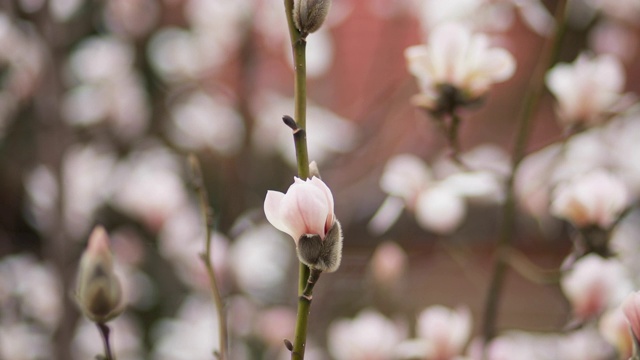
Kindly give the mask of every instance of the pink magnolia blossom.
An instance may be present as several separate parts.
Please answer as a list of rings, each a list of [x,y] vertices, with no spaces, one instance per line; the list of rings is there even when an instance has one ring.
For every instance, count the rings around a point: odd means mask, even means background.
[[[405,54],[410,72],[417,78],[422,92],[413,99],[417,105],[435,110],[442,95],[441,90],[443,85],[451,86],[461,93],[466,101],[471,101],[480,97],[487,92],[492,84],[506,80],[512,76],[515,70],[515,61],[509,52],[503,49],[489,47],[489,39],[486,35],[473,33],[462,25],[455,23],[448,23],[435,27],[431,33],[427,45],[412,46],[406,49]]]
[[[599,315],[604,311],[620,302],[631,289],[631,283],[622,264],[617,259],[606,259],[594,254],[583,257],[575,263],[573,269],[564,276],[561,281],[561,287],[572,306],[574,314],[578,320],[587,320]]]
[[[470,311],[466,308],[460,308],[455,310],[440,306],[433,306],[426,309],[418,316],[417,323],[417,332],[419,337],[426,342],[426,359],[443,360],[452,359],[461,354],[471,334],[471,316]]]
[[[330,190],[323,181],[316,177],[304,181],[296,177],[294,181],[285,194],[275,191],[268,191],[264,205],[264,210],[268,221],[279,230],[289,234],[297,244],[301,236],[306,234],[319,235],[323,240],[335,221],[333,196]]]
[[[586,175],[577,178],[557,188],[554,194],[551,206],[551,212],[556,216],[569,221],[579,228],[595,225],[607,229],[613,225],[628,205],[629,199],[628,191],[622,181],[605,171],[594,171]]]
[[[628,295],[624,301],[622,307],[625,316],[629,324],[636,339],[640,338],[640,291]]]
[[[629,326],[622,307],[619,306],[606,312],[600,319],[598,329],[603,338],[616,349],[621,358],[628,359],[632,354],[632,341],[631,334],[629,330]]]
[[[595,58],[582,54],[571,64],[558,64],[547,73],[546,80],[547,85],[558,101],[558,112],[562,123],[569,126],[577,124],[591,126],[600,124],[612,114],[622,98],[625,80],[623,67],[618,59],[610,55],[601,55]]]

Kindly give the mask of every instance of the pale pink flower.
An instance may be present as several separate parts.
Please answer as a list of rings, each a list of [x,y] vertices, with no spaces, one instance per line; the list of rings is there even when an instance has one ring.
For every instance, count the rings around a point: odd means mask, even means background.
[[[573,64],[562,63],[557,65],[548,72],[546,76],[547,85],[558,101],[558,112],[561,122],[567,126],[577,125],[590,126],[597,125],[608,119],[616,110],[616,106],[622,98],[622,93],[625,79],[623,66],[618,59],[610,55],[601,55],[593,58],[582,53]]]
[[[421,192],[417,199],[415,210],[416,219],[419,225],[428,230],[441,234],[447,234],[456,230],[463,220],[467,211],[467,207],[463,197],[454,190],[444,185],[440,184]]]
[[[413,46],[406,49],[405,54],[410,72],[417,78],[422,92],[413,99],[416,104],[433,110],[442,110],[437,108],[438,103],[442,101],[442,86],[451,86],[460,93],[465,101],[472,101],[484,95],[494,83],[506,80],[512,76],[515,70],[515,60],[507,50],[496,48],[490,48],[489,39],[486,35],[473,33],[464,26],[454,23],[447,23],[434,28],[428,40],[428,45]]]
[[[632,354],[632,340],[628,322],[623,311],[622,307],[619,306],[606,312],[600,319],[598,328],[601,335],[606,341],[617,349],[617,351],[621,358],[628,359]]]
[[[389,286],[399,281],[406,272],[408,263],[408,254],[395,242],[387,241],[377,246],[372,257],[370,264],[371,271],[374,279],[377,283],[383,286]]]
[[[631,283],[623,266],[617,259],[606,259],[594,254],[590,254],[577,261],[574,266],[561,280],[561,287],[572,306],[574,315],[580,320],[587,320],[596,316],[612,306],[618,304],[631,289]]]
[[[417,323],[417,333],[420,339],[426,341],[426,359],[443,360],[452,359],[461,354],[470,337],[472,328],[470,311],[466,308],[450,309],[443,306],[436,305],[426,309],[418,316]]]
[[[635,292],[628,295],[624,301],[622,307],[624,314],[633,333],[636,338],[640,338],[640,292]]]
[[[396,348],[400,342],[405,336],[406,331],[402,327],[385,317],[381,314],[371,310],[363,310],[352,320],[345,319],[336,321],[331,324],[328,331],[328,347],[331,354],[336,360],[385,360],[392,359]]]
[[[607,229],[613,225],[628,205],[629,201],[628,191],[623,182],[608,172],[602,171],[594,171],[559,186],[554,193],[553,200],[551,206],[551,212],[556,216],[567,220],[579,228],[594,226]]]
[[[316,177],[304,181],[296,177],[293,184],[289,187],[286,194],[275,191],[268,191],[264,205],[264,210],[268,221],[279,230],[289,234],[297,244],[301,236],[307,234],[318,235],[323,239],[335,222],[333,194],[323,181]]]

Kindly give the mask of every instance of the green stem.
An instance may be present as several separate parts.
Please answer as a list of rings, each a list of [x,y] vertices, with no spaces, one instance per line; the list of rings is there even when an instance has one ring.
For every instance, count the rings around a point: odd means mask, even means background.
[[[525,154],[533,118],[534,112],[544,91],[544,75],[555,61],[559,51],[564,31],[566,4],[567,0],[560,0],[557,5],[555,17],[556,23],[556,29],[551,39],[546,43],[540,61],[534,71],[525,99],[523,110],[520,115],[513,154],[510,174],[506,186],[506,197],[503,209],[503,218],[492,276],[487,295],[481,328],[483,341],[487,343],[496,335],[496,325],[497,311],[506,273],[510,247],[513,239],[515,227],[515,206],[514,183],[517,170]]]
[[[309,176],[309,163],[306,134],[306,41],[297,30],[293,21],[293,0],[284,0],[286,15],[292,47],[294,70],[294,99],[295,107],[294,116],[297,126],[301,131],[294,132],[294,140],[296,152],[298,175],[300,179],[307,179]],[[299,273],[298,294],[299,296],[297,318],[293,348],[291,355],[291,360],[303,360],[305,351],[308,317],[311,301],[311,293],[313,286],[309,288],[307,285],[310,278],[310,270],[305,264],[299,263]],[[309,292],[308,296],[305,296],[307,288]]]
[[[205,187],[200,164],[196,156],[190,153],[189,160],[192,176],[192,181],[199,198],[200,209],[205,227],[205,251],[199,255],[204,264],[208,275],[210,288],[214,300],[214,304],[218,316],[219,338],[218,336],[219,345],[219,349],[216,353],[218,360],[224,360],[228,359],[227,352],[227,343],[228,335],[227,331],[223,300],[218,286],[214,269],[211,260],[211,230],[213,227],[213,213],[211,208],[208,203],[208,195]]]
[[[108,326],[104,323],[97,322],[96,324],[100,332],[103,342],[105,354],[105,360],[116,360],[112,352],[110,342],[110,330]]]

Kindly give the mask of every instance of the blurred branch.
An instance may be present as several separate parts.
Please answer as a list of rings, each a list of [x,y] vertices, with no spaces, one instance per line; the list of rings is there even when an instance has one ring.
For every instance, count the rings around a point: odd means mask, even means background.
[[[191,172],[193,185],[199,197],[200,209],[204,222],[205,228],[205,251],[199,255],[205,266],[210,283],[210,287],[214,300],[214,304],[218,315],[219,337],[219,352],[215,352],[219,360],[228,360],[227,351],[228,337],[223,300],[218,286],[214,269],[211,260],[211,230],[213,227],[213,212],[208,202],[208,195],[204,184],[201,167],[197,158],[194,154],[190,154],[188,159]]]
[[[565,22],[566,0],[560,0],[557,5],[555,15],[556,28],[552,37],[547,41],[530,81],[523,108],[519,119],[512,159],[511,170],[506,186],[506,197],[503,209],[503,221],[497,246],[497,252],[491,279],[486,299],[481,329],[481,335],[485,344],[489,342],[496,334],[496,327],[497,311],[502,293],[511,246],[515,231],[515,225],[516,209],[514,189],[515,175],[521,162],[524,157],[533,120],[533,116],[544,91],[544,77],[546,72],[554,63],[558,55],[564,32]]]

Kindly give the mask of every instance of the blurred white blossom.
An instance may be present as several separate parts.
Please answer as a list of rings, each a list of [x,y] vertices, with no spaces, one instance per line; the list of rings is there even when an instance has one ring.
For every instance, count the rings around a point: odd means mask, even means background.
[[[173,105],[171,112],[171,120],[168,126],[168,134],[174,143],[187,150],[196,150],[206,148],[213,150],[223,155],[231,155],[238,151],[243,143],[245,130],[243,121],[239,113],[223,100],[212,97],[203,92],[194,92],[181,101]]]
[[[424,32],[427,33],[438,25],[449,22],[461,22],[479,31],[502,32],[510,28],[514,22],[515,14],[519,13],[525,25],[540,35],[547,35],[552,31],[554,22],[553,17],[542,2],[538,0],[457,0],[443,2],[436,0],[428,0],[424,1],[414,0],[414,9],[413,13],[417,15]]]
[[[419,45],[410,47],[405,50],[409,71],[417,78],[421,93],[413,97],[414,104],[436,112],[443,111],[448,111],[450,107],[471,102],[483,96],[494,83],[505,81],[511,77],[515,71],[515,60],[509,52],[500,48],[490,48],[489,39],[486,35],[479,33],[473,33],[463,25],[455,23],[446,23],[435,28],[430,34],[427,45]],[[451,87],[456,94],[448,93],[447,86]]]
[[[161,320],[152,330],[155,345],[151,359],[156,360],[209,360],[219,343],[218,322],[217,314],[208,296],[191,295],[184,300],[175,317]]]
[[[606,259],[594,254],[589,254],[575,262],[572,269],[561,278],[561,287],[572,306],[573,313],[577,320],[585,321],[600,315],[606,310],[621,303],[624,298],[632,289],[632,285],[625,269],[619,260],[614,258]]]
[[[65,153],[63,162],[64,202],[65,209],[64,218],[67,230],[74,239],[79,240],[85,236],[94,222],[94,213],[110,195],[110,186],[111,176],[116,160],[115,154],[108,148],[97,145],[90,145],[82,146],[78,145],[71,148]]]
[[[615,113],[620,102],[623,98],[622,93],[624,89],[625,76],[623,66],[617,58],[606,54],[592,57],[582,53],[573,64],[562,63],[555,66],[547,73],[546,80],[547,85],[558,101],[558,113],[562,124],[566,126],[591,126],[598,125],[607,120]]]
[[[22,360],[26,359],[33,360],[45,360],[50,359],[53,349],[52,336],[35,326],[27,323],[5,324],[0,323],[0,357],[4,360]]]
[[[234,240],[230,249],[230,265],[236,280],[241,289],[255,298],[262,301],[272,299],[276,300],[283,296],[282,289],[289,276],[293,262],[292,251],[286,251],[287,248],[292,249],[291,239],[285,239],[285,235],[280,232],[267,223],[263,223],[245,231]]]
[[[418,315],[416,327],[418,337],[418,341],[422,344],[424,352],[421,356],[425,359],[440,360],[453,359],[462,354],[464,348],[469,340],[472,328],[471,319],[471,314],[468,308],[449,309],[443,306],[435,305],[424,310]]]
[[[146,129],[149,119],[149,112],[147,94],[141,77],[134,67],[135,53],[132,45],[116,37],[104,35],[86,38],[79,44],[70,57],[69,64],[70,71],[74,77],[74,85],[64,97],[62,110],[64,118],[73,125],[82,126],[90,126],[105,121],[113,127],[118,135],[124,139],[134,138],[141,134]]]
[[[11,311],[7,306],[16,301],[20,304],[22,315],[40,325],[45,329],[52,332],[58,327],[62,311],[62,284],[57,271],[49,264],[40,263],[33,257],[29,255],[16,255],[3,258],[0,262],[0,309],[3,313],[3,318],[9,319]]]
[[[336,360],[362,360],[381,359],[379,360],[391,359],[395,353],[397,347],[406,336],[406,329],[401,325],[372,310],[362,310],[356,317],[350,320],[344,319],[335,321],[329,326],[327,338],[329,351]]]
[[[171,262],[179,278],[186,284],[196,289],[206,292],[210,291],[210,284],[205,266],[198,256],[205,251],[205,242],[204,225],[202,216],[196,207],[191,205],[185,205],[168,218],[159,234],[159,251],[161,255]],[[211,235],[211,261],[220,286],[225,283],[224,279],[228,271],[228,252],[229,240],[222,234],[214,231]]]
[[[608,229],[616,222],[629,203],[629,195],[624,183],[606,171],[595,171],[574,179],[567,183],[560,184],[554,193],[551,208],[553,214],[570,222],[578,228],[582,228],[595,225],[603,229]]]
[[[135,151],[117,163],[112,175],[111,183],[113,196],[110,200],[112,204],[127,214],[141,221],[152,231],[158,231],[167,219],[173,216],[179,210],[183,209],[188,197],[186,188],[182,179],[181,168],[177,157],[166,149],[156,145],[151,145],[145,149]]]

